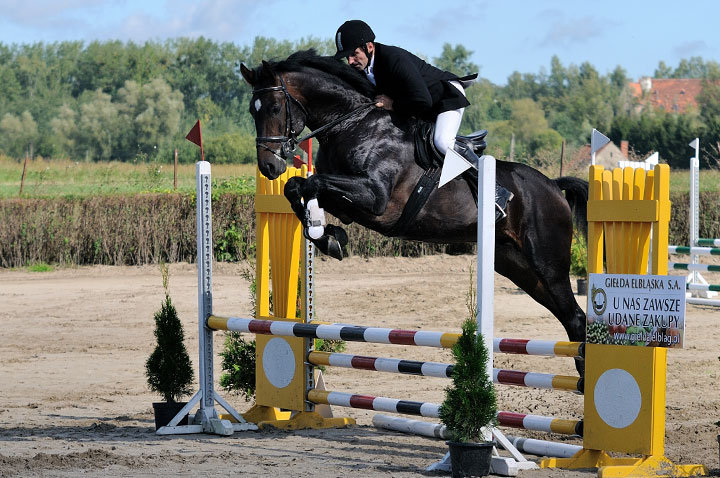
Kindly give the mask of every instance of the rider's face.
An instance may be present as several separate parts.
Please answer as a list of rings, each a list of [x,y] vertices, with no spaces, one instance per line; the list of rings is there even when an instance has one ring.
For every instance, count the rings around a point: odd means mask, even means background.
[[[347,59],[349,65],[358,70],[361,71],[367,68],[369,61],[368,57],[364,50],[359,46]],[[372,43],[368,43],[367,47],[370,54],[372,54],[373,48]]]

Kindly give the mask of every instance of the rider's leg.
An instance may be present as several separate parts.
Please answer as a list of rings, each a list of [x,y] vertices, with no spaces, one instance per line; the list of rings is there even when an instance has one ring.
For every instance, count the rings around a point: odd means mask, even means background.
[[[438,115],[435,125],[434,142],[439,152],[444,156],[449,148],[453,148],[472,164],[477,165],[479,160],[477,156],[473,151],[470,145],[459,144],[455,148],[455,138],[459,129],[464,111],[464,107],[456,110],[447,111]],[[508,202],[512,199],[513,194],[505,188],[496,183],[495,197],[496,203],[496,220],[506,217],[506,210]],[[464,89],[458,82],[452,82],[450,83],[465,95]]]
[[[444,156],[449,148],[453,148],[455,141],[462,119],[464,108],[447,111],[440,113],[437,118],[435,124],[435,128],[433,140],[436,147],[440,153]],[[459,82],[454,81],[450,83],[465,95],[464,90]]]

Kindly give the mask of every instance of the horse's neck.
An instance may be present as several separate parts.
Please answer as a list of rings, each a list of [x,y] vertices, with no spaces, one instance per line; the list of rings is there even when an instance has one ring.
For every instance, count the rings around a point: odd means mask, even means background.
[[[323,82],[320,86],[315,85],[309,86],[304,96],[309,100],[305,106],[310,115],[307,126],[314,130],[335,120],[349,113],[360,106],[369,102],[370,99],[355,91],[337,87],[327,82]]]

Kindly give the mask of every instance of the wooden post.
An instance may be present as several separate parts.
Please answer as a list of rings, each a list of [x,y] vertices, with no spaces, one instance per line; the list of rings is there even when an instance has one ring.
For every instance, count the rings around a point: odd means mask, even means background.
[[[176,190],[177,188],[177,180],[178,160],[178,151],[176,147],[174,150],[174,172],[173,189]]]
[[[560,165],[560,171],[559,175],[562,176],[563,174],[563,167],[565,152],[565,141],[563,140],[561,144],[561,148]]]
[[[19,196],[21,196],[23,191],[25,177],[26,175],[26,170],[28,159],[29,154],[26,151],[25,161],[24,159],[22,174],[21,179],[21,183],[19,192]]]
[[[510,149],[509,154],[509,161],[513,161],[514,160],[515,140],[515,136],[514,131],[511,135]]]

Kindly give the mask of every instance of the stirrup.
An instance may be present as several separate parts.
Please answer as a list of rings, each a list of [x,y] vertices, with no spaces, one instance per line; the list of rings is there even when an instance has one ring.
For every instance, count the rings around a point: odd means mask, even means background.
[[[496,222],[507,217],[507,214],[501,207],[498,203],[495,203],[495,222]]]
[[[506,209],[509,202],[513,199],[514,195],[512,192],[500,185],[501,184],[496,183],[495,188],[495,218],[496,222],[507,217]]]

